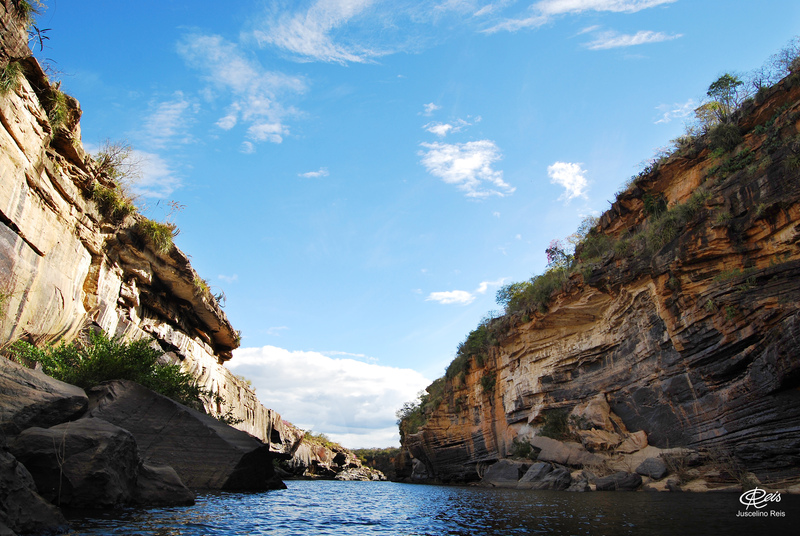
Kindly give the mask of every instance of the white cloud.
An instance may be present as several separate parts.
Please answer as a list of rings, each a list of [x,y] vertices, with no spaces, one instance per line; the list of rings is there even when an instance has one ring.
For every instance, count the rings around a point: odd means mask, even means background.
[[[677,103],[670,105],[663,104],[658,106],[656,109],[660,111],[662,114],[661,118],[655,122],[655,124],[668,123],[675,119],[681,119],[692,116],[698,104],[691,98],[683,104]]]
[[[670,35],[659,32],[647,31],[640,31],[633,35],[625,34],[619,34],[613,31],[603,32],[593,41],[586,44],[587,47],[592,50],[605,50],[615,48],[634,46],[645,44],[662,42],[676,39],[683,36],[679,34]]]
[[[320,170],[303,173],[298,174],[299,177],[310,178],[316,178],[325,177],[329,176],[329,172],[327,168],[323,167],[319,169]]]
[[[425,301],[435,301],[445,305],[453,304],[464,305],[470,305],[476,298],[475,294],[485,294],[490,287],[498,287],[503,284],[506,278],[503,278],[496,281],[487,281],[481,282],[476,290],[471,292],[461,290],[434,292],[430,293]]]
[[[470,123],[462,119],[457,119],[454,124],[435,122],[431,122],[423,126],[425,130],[443,138],[449,133],[456,133],[471,125]]]
[[[491,287],[499,287],[505,282],[506,278],[501,278],[501,279],[494,281],[481,282],[475,292],[481,294],[485,294],[487,290]]]
[[[244,153],[245,154],[251,154],[255,152],[255,147],[253,143],[249,141],[244,141],[241,145],[240,152]]]
[[[230,276],[222,274],[219,274],[217,278],[226,283],[231,284],[237,281],[238,279],[238,274],[234,274]]]
[[[419,153],[422,158],[421,163],[431,174],[442,179],[446,184],[454,184],[469,197],[481,198],[493,195],[504,196],[512,193],[516,190],[502,179],[504,172],[492,169],[492,165],[500,160],[502,156],[499,149],[492,140],[480,140],[471,142],[455,144],[433,143],[424,143],[420,145],[427,150]]]
[[[269,13],[267,17],[251,35],[261,46],[272,45],[284,50],[304,60],[345,63],[354,62],[365,62],[381,53],[359,45],[336,43],[332,35],[339,28],[345,26],[353,19],[362,15],[374,4],[373,0],[317,0],[308,10],[295,12]]]
[[[194,107],[184,96],[182,92],[176,92],[171,100],[155,104],[154,109],[145,120],[143,128],[145,138],[144,143],[149,146],[156,148],[163,148],[176,143],[184,143],[190,140],[186,131],[190,120],[188,115],[193,111]]]
[[[132,161],[136,162],[139,169],[138,176],[130,185],[134,195],[146,198],[161,199],[168,197],[175,190],[181,186],[181,181],[175,174],[166,160],[157,154],[138,150],[132,150],[131,155]]]
[[[190,34],[183,37],[177,47],[179,53],[189,65],[205,73],[205,79],[219,92],[229,94],[231,99],[226,115],[217,121],[217,126],[224,130],[230,130],[242,121],[248,125],[247,134],[252,141],[280,143],[290,130],[284,123],[285,118],[297,114],[295,108],[281,104],[282,99],[305,92],[306,84],[302,78],[264,69],[258,62],[249,58],[235,45],[216,35]],[[252,144],[243,146],[243,152],[251,152]],[[212,97],[214,92],[208,92]]]
[[[231,113],[219,119],[215,124],[224,130],[229,130],[237,124],[238,120],[236,114]]]
[[[260,348],[246,348],[234,350],[234,359],[225,364],[232,370],[250,379],[255,387],[262,404],[279,412],[283,418],[302,428],[322,432],[347,447],[381,447],[400,444],[395,413],[406,401],[414,400],[419,392],[431,382],[419,373],[410,369],[382,366],[351,359],[332,358],[317,352],[291,351],[271,346]]]
[[[471,292],[460,290],[451,291],[431,292],[425,301],[435,301],[445,305],[452,304],[467,305],[473,302],[476,298]]]
[[[287,128],[279,122],[269,123],[271,122],[260,122],[250,126],[247,131],[250,138],[256,141],[269,141],[275,143],[281,143],[284,138],[281,136],[288,134],[288,128]]]
[[[565,188],[566,192],[559,198],[568,201],[577,197],[586,197],[586,191],[588,187],[588,182],[585,176],[586,170],[582,169],[581,165],[577,163],[556,162],[547,168],[547,172],[551,183],[559,185]]]
[[[432,115],[434,111],[441,109],[441,105],[440,107],[432,102],[431,103],[425,104],[423,105],[424,109],[423,115],[428,116]]]

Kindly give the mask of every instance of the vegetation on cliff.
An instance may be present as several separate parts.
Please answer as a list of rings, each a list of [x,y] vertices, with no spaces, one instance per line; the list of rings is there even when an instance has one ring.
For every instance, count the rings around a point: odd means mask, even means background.
[[[190,407],[201,408],[200,397],[208,395],[190,374],[182,372],[179,365],[160,363],[163,352],[154,348],[151,340],[143,339],[126,342],[109,336],[102,332],[89,331],[86,339],[67,344],[63,342],[57,346],[50,345],[40,348],[23,341],[17,341],[9,350],[10,357],[22,364],[31,365],[38,363],[44,372],[52,377],[85,389],[109,380],[125,379],[134,381],[150,389]]]
[[[800,40],[798,36],[762,67],[746,76],[726,73],[711,84],[706,93],[708,100],[695,110],[696,121],[667,149],[660,150],[641,172],[631,178],[618,192],[610,210],[601,218],[586,218],[575,233],[563,240],[554,240],[546,250],[548,263],[545,272],[528,280],[505,285],[497,293],[497,303],[503,307],[502,315],[489,314],[459,345],[454,359],[448,367],[444,378],[437,380],[416,400],[405,404],[397,413],[401,436],[416,433],[446,399],[450,410],[458,411],[463,397],[457,396],[466,374],[479,369],[484,393],[492,391],[496,378],[490,365],[494,350],[514,327],[542,318],[558,296],[579,291],[581,287],[610,288],[614,274],[624,274],[629,279],[639,274],[658,271],[656,264],[677,253],[678,237],[701,222],[742,236],[748,225],[767,214],[781,210],[778,201],[749,208],[747,213],[736,217],[718,201],[712,202],[714,193],[728,180],[745,175],[751,178],[779,162],[785,172],[796,172],[800,167],[800,137],[795,126],[800,117],[800,112],[789,112],[789,104],[779,107],[768,118],[753,114],[779,83],[788,88],[800,85]],[[660,171],[667,163],[702,158],[709,165],[703,165],[701,185],[689,196],[670,202],[657,185]],[[636,214],[625,228],[615,228],[608,223],[623,211]],[[722,311],[728,320],[737,314],[734,306],[709,302],[709,307]],[[561,427],[554,421],[544,435],[559,436]],[[724,280],[747,276],[746,267]],[[680,282],[672,277],[666,284],[677,291]],[[753,285],[749,279],[741,285]]]

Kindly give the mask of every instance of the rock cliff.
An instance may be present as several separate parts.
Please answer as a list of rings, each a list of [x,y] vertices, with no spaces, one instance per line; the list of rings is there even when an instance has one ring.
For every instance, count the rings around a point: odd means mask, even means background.
[[[701,137],[641,174],[616,200],[590,235],[602,251],[550,295],[546,312],[533,311],[496,318],[488,324],[497,341],[481,360],[471,358],[463,374],[441,380],[428,389],[438,402],[423,427],[404,434],[405,475],[442,481],[478,480],[490,464],[517,454],[521,445],[538,453],[557,422],[581,443],[563,444],[557,464],[572,465],[564,444],[586,453],[620,450],[634,452],[650,445],[662,449],[680,447],[727,453],[762,480],[777,482],[800,478],[800,363],[797,344],[800,335],[800,75],[796,73],[744,104],[731,131],[732,141],[716,147],[709,136]]]
[[[97,325],[110,334],[128,338],[152,337],[165,352],[167,357],[195,376],[204,387],[221,396],[206,402],[207,413],[241,421],[236,427],[270,444],[274,452],[288,455],[298,438],[287,432],[278,413],[263,407],[250,387],[223,366],[240,339],[215,298],[196,283],[201,280],[184,253],[172,246],[164,253],[138,230],[147,219],[135,213],[121,219],[109,217],[92,195],[97,187],[114,189],[114,182],[83,149],[79,122],[81,111],[77,101],[59,91],[58,85],[51,83],[27,47],[27,33],[13,1],[0,2],[0,68],[5,76],[14,76],[9,64],[22,72],[10,81],[10,88],[0,96],[0,345],[22,339],[38,343],[72,340],[87,324]]]

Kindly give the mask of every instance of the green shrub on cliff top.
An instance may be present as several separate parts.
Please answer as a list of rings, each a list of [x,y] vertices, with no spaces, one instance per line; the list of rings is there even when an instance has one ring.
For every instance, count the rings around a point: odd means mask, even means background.
[[[125,342],[102,333],[90,332],[86,341],[38,348],[26,342],[18,341],[10,349],[11,357],[24,364],[39,363],[45,373],[59,380],[84,388],[88,388],[109,380],[128,379],[190,407],[201,408],[200,397],[206,394],[191,375],[181,371],[178,365],[170,364],[162,365],[157,362],[164,353],[151,346],[151,341],[144,339]]]
[[[169,253],[173,246],[173,237],[177,235],[179,231],[176,225],[172,223],[162,223],[150,219],[147,219],[137,222],[136,230],[139,235],[153,245],[157,252],[163,254]]]

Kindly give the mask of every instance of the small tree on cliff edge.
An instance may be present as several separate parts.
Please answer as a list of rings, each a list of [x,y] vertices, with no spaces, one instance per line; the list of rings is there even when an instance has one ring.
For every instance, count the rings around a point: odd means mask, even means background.
[[[724,124],[730,122],[733,113],[742,103],[746,95],[742,88],[744,82],[738,77],[726,72],[708,87],[707,94],[711,101],[695,109],[696,116],[706,129],[716,124]]]

